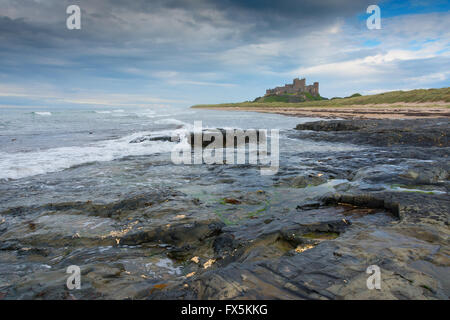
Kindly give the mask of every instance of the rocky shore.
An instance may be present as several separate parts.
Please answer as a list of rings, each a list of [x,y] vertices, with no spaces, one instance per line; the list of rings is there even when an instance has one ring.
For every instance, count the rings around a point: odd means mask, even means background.
[[[450,128],[447,119],[413,121],[359,121],[322,121],[297,125],[298,133],[291,135],[299,138],[367,144],[383,148],[375,149],[369,159],[326,159],[317,163],[314,169],[331,178],[345,178],[349,181],[336,186],[336,191],[297,205],[296,209],[264,215],[264,219],[250,220],[236,227],[223,227],[213,243],[215,267],[158,294],[158,298],[229,299],[240,298],[281,299],[448,299],[450,294],[449,225],[450,201],[448,197],[449,186],[448,137]],[[382,290],[367,290],[365,269],[370,265],[378,265],[382,271]],[[309,175],[283,181],[292,187],[315,186],[326,183],[327,179]],[[391,165],[412,159],[419,160],[401,172],[395,173],[383,170],[383,165]],[[375,181],[380,184],[391,185],[393,190],[366,188],[362,181]]]
[[[290,156],[269,185],[259,186],[258,179],[245,165],[227,166],[207,165],[208,176],[191,174],[183,188],[161,187],[151,191],[122,195],[119,200],[103,203],[92,201],[73,201],[6,207],[0,210],[0,299],[312,299],[450,299],[449,196],[449,118],[417,120],[340,120],[303,123],[287,133],[292,141],[311,141],[354,144],[357,148],[318,155],[313,151],[303,152]],[[81,265],[82,289],[69,291],[65,285],[67,277],[65,270],[70,265]],[[369,276],[365,269],[375,264],[381,269],[381,290],[369,290],[365,282]],[[243,177],[250,186],[243,188],[213,189],[216,184],[228,185]]]

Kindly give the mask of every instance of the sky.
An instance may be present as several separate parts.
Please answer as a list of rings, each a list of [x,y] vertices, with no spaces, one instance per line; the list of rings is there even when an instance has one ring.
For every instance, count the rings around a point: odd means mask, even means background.
[[[140,107],[189,106],[194,104],[236,102],[251,100],[264,94],[266,89],[289,83],[296,77],[306,78],[307,85],[318,80],[320,94],[325,97],[346,96],[356,93],[373,94],[388,91],[448,87],[450,72],[450,2],[443,0],[378,1],[330,0],[278,1],[258,0],[128,0],[0,0],[0,107],[117,107]],[[78,5],[81,9],[81,30],[69,30],[66,26],[68,5]],[[367,6],[376,4],[381,8],[381,29],[368,29],[365,22],[371,14],[366,13]]]

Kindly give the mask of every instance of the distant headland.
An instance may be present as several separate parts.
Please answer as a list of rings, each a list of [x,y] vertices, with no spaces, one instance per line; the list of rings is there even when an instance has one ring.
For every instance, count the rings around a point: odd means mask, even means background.
[[[230,103],[203,105],[196,105],[192,108],[218,109],[223,110],[250,111],[284,114],[293,116],[335,118],[372,118],[376,119],[389,118],[407,118],[450,117],[450,88],[428,89],[419,89],[407,91],[394,91],[371,95],[362,95],[357,93],[344,98],[335,97],[330,99],[321,97],[318,90],[318,81],[311,86],[306,86],[304,79],[294,79],[293,83],[272,89],[268,89],[263,97],[256,98],[253,102]]]

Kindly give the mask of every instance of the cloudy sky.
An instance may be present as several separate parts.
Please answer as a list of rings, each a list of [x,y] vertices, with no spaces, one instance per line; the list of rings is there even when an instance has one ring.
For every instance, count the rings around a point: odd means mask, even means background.
[[[308,84],[319,80],[321,95],[327,97],[344,96],[357,92],[368,94],[401,89],[449,87],[450,65],[450,3],[445,0],[426,1],[422,0],[399,1],[309,0],[300,1],[230,0],[0,0],[0,106],[93,106],[157,106],[174,105],[187,106],[199,103],[235,102],[253,99],[264,94],[265,89],[289,82],[295,77],[306,77]],[[81,30],[68,30],[66,26],[66,9],[71,3],[81,7]],[[367,7],[376,3],[381,9],[381,30],[370,30],[366,27]]]

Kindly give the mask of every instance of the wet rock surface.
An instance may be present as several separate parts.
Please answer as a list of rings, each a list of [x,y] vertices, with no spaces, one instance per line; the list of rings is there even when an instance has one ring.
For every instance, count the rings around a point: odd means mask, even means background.
[[[29,189],[28,197],[40,199],[31,205],[19,196],[27,184],[0,186],[3,195],[0,202],[0,298],[5,299],[346,299],[448,299],[450,295],[449,200],[447,121],[443,119],[421,121],[325,121],[303,124],[285,134],[289,138],[277,176],[261,177],[257,167],[242,165],[207,165],[188,168],[171,165],[169,158],[157,154],[151,159],[124,159],[110,167],[102,167],[111,190],[101,201],[88,195],[99,189],[97,184],[85,194],[62,199],[56,191],[47,195],[50,189],[43,180],[40,188]],[[121,185],[114,186],[107,174],[118,167],[135,177],[158,179],[153,189],[136,189],[133,193],[120,194]],[[66,288],[67,268],[70,264],[81,267],[81,290],[70,290]],[[380,266],[381,273],[381,290],[368,290],[366,269],[372,265]],[[66,171],[60,179],[80,176],[80,167]],[[175,182],[164,186],[164,174],[172,176]],[[128,174],[119,180],[128,183]]]
[[[203,148],[214,145],[214,147],[220,146],[235,147],[241,146],[250,142],[256,142],[260,139],[266,139],[266,132],[254,129],[247,130],[237,129],[231,129],[227,130],[222,128],[217,128],[215,129],[204,129],[200,132],[195,132],[193,131],[181,134],[174,134],[174,136],[159,136],[147,135],[133,139],[128,143],[140,143],[148,141],[164,141],[179,142],[186,134],[187,141],[193,148],[196,143]],[[241,139],[239,138],[242,135],[247,135]]]
[[[296,129],[300,131],[309,130],[318,133],[313,135],[307,134],[309,139],[317,139],[331,141],[342,141],[361,144],[368,144],[378,146],[405,145],[427,147],[449,147],[449,142],[448,137],[450,132],[450,128],[448,118],[436,119],[395,120],[346,120],[320,121],[301,124],[297,125]]]
[[[202,141],[201,142],[202,149],[212,145],[216,142],[220,146],[233,147],[237,147],[246,144],[250,142],[257,142],[259,138],[260,140],[266,139],[266,133],[262,131],[258,130],[246,130],[234,129],[228,130],[221,128],[215,129],[205,129],[200,133],[190,132],[188,135],[188,142],[191,146],[195,146],[196,140]],[[243,136],[243,138],[239,140],[238,135],[239,137]],[[236,133],[236,136],[233,134]]]

